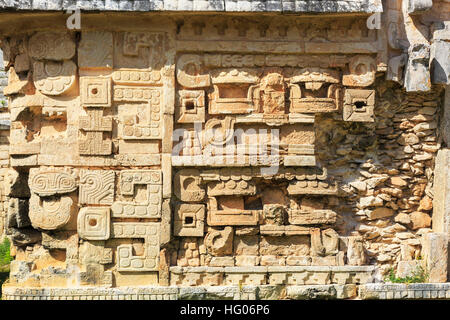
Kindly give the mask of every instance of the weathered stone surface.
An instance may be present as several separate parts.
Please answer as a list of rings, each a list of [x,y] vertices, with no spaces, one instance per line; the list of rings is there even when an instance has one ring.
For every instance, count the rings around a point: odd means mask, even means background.
[[[433,203],[432,223],[434,232],[449,234],[450,230],[449,226],[450,222],[450,175],[448,170],[450,162],[449,157],[450,153],[448,149],[442,149],[437,154],[434,178],[434,183],[435,189]]]
[[[168,1],[72,2],[70,8],[97,11],[83,14],[81,32],[66,31],[64,15],[48,12],[49,19],[37,19],[31,11],[26,16],[12,12],[1,12],[0,28],[5,64],[11,75],[7,91],[11,116],[10,139],[0,131],[0,166],[16,168],[9,173],[0,169],[0,212],[10,210],[9,215],[0,214],[0,228],[6,227],[15,257],[10,278],[13,287],[73,287],[72,296],[88,288],[100,296],[94,287],[102,286],[111,294],[140,295],[132,288],[160,285],[154,292],[142,290],[154,298],[166,294],[189,298],[355,298],[359,284],[382,280],[391,267],[405,268],[426,253],[420,238],[430,237],[431,227],[446,229],[446,160],[441,148],[446,147],[444,88],[430,84],[436,71],[430,61],[441,61],[434,50],[448,40],[440,23],[447,7],[441,3],[429,10],[412,0],[410,14],[396,2],[386,2],[383,15],[368,15],[381,9],[381,1]],[[57,10],[60,3],[42,2],[31,3],[29,9]],[[118,11],[158,11],[151,18],[135,13],[132,20]],[[335,13],[331,15],[280,15],[267,12]],[[445,269],[436,263],[437,278]],[[379,28],[368,27],[382,17]],[[442,249],[445,241],[441,239],[433,245]]]
[[[410,214],[411,223],[411,227],[414,231],[421,228],[425,228],[431,226],[431,217],[427,214],[422,212],[414,211],[414,212]]]
[[[227,11],[234,12],[238,11],[261,12],[278,12],[282,11],[293,12],[382,12],[381,2],[372,0],[344,0],[337,3],[333,1],[318,1],[304,0],[296,1],[292,4],[288,1],[274,0],[266,2],[260,1],[258,5],[253,5],[248,1],[237,1],[227,0],[211,1],[207,2],[202,0],[186,1],[182,1],[175,3],[169,0],[157,0],[131,1],[125,5],[120,5],[120,0],[106,1],[84,2],[79,3],[71,1],[58,1],[54,0],[45,2],[13,1],[6,0],[0,3],[0,9],[33,10],[71,10],[77,7],[84,10],[127,11],[157,11],[161,10],[176,11]]]
[[[448,238],[446,234],[442,233],[428,233],[423,236],[423,243],[424,261],[425,259],[428,275],[428,281],[432,283],[439,282],[447,282],[448,254]]]
[[[368,213],[368,218],[371,220],[379,219],[389,217],[393,215],[394,213],[394,211],[392,209],[384,207],[379,207]]]

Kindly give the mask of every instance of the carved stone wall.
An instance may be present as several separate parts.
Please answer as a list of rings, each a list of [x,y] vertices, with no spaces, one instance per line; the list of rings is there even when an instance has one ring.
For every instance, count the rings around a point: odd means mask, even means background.
[[[386,30],[367,29],[367,15],[316,18],[272,15],[251,17],[194,15],[184,16],[136,16],[132,27],[121,22],[127,19],[118,14],[107,17],[94,13],[83,20],[87,27],[79,31],[41,27],[6,35],[1,44],[10,75],[6,91],[11,115],[10,166],[5,194],[9,197],[5,229],[13,244],[14,259],[8,287],[72,287],[85,286],[114,287],[152,285],[166,286],[303,285],[356,285],[382,280],[392,267],[400,274],[425,256],[436,260],[422,249],[437,245],[431,236],[431,221],[435,156],[441,146],[439,120],[445,95],[442,86],[429,84],[427,91],[418,93],[386,79],[389,63]]]

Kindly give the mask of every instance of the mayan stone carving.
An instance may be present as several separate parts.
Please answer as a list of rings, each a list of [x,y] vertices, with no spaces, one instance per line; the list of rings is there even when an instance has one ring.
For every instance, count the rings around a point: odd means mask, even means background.
[[[449,2],[401,0],[383,6],[376,1],[337,1],[317,1],[306,7],[291,5],[295,1],[280,1],[280,12],[224,15],[212,12],[202,14],[155,11],[128,16],[121,13],[82,12],[86,24],[79,30],[69,30],[55,13],[48,13],[61,25],[36,18],[33,23],[0,10],[0,39],[9,78],[5,93],[10,113],[10,168],[1,175],[0,197],[5,213],[1,215],[0,225],[13,243],[10,280],[4,287],[9,297],[32,288],[52,288],[81,290],[132,290],[153,286],[162,290],[193,286],[234,287],[326,285],[342,287],[341,294],[356,297],[356,286],[383,281],[391,269],[402,271],[418,263],[430,266],[434,282],[446,282],[446,271],[432,269],[444,256],[448,230],[447,186],[446,127],[445,60],[439,50],[449,41],[444,14],[449,12]],[[377,11],[382,16],[380,28],[367,27]],[[324,13],[320,16],[299,14],[299,10]],[[1,18],[3,14],[15,28],[8,28]]]

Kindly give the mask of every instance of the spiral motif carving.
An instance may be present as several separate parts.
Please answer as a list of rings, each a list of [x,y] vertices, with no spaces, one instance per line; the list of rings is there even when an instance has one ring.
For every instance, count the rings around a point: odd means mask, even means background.
[[[68,173],[64,172],[43,172],[45,173],[40,173],[30,176],[29,183],[31,191],[41,196],[50,196],[52,195],[69,193],[77,189],[77,183],[75,178]]]

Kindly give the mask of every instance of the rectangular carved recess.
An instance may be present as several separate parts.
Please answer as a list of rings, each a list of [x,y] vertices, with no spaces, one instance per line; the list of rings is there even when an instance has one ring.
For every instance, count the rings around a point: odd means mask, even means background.
[[[11,283],[15,285],[33,278],[37,285],[65,286],[72,281],[73,265],[79,266],[81,285],[113,286],[162,284],[167,285],[309,283],[327,284],[364,279],[364,271],[351,279],[345,265],[365,265],[361,241],[338,234],[340,185],[328,171],[326,161],[320,161],[317,141],[321,128],[317,119],[372,122],[376,94],[371,88],[375,75],[376,51],[356,49],[348,54],[320,52],[318,38],[334,39],[333,30],[319,28],[314,37],[308,32],[293,36],[294,28],[276,23],[261,29],[261,23],[238,23],[230,18],[228,27],[205,20],[204,27],[184,23],[176,36],[171,22],[149,26],[147,31],[82,31],[79,39],[69,32],[37,32],[21,40],[7,42],[20,54],[14,68],[19,69],[19,57],[30,62],[18,70],[20,76],[11,79],[8,92],[11,99],[11,160],[18,173],[18,184],[28,179],[29,194],[12,196],[10,210],[15,219],[30,218],[24,225],[10,227],[27,235],[28,243],[14,242],[19,250],[42,243],[46,253],[33,255],[62,268],[60,273],[41,272],[36,277],[25,260],[17,259],[13,270],[30,270],[11,273]],[[355,42],[373,45],[374,37],[361,31],[360,18],[355,18],[352,35]],[[314,271],[315,266],[342,267],[347,278]],[[257,44],[263,40],[286,49],[275,55]],[[221,268],[216,277],[195,267]],[[55,250],[66,251],[65,259],[49,258]],[[218,31],[224,40],[215,46],[207,39],[216,39]],[[244,45],[246,34],[253,36],[247,41],[254,46],[254,52]],[[365,74],[352,74],[350,70],[367,70]],[[351,262],[346,256],[349,250],[353,253]],[[297,53],[291,45],[299,44]],[[25,89],[34,84],[35,91]],[[288,269],[269,269],[276,266]]]

